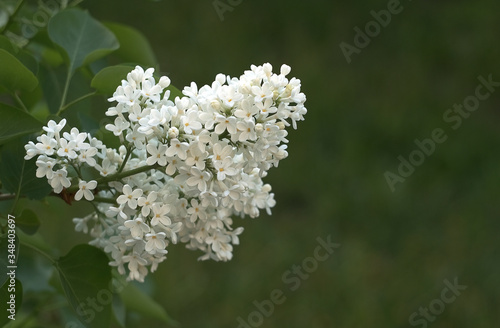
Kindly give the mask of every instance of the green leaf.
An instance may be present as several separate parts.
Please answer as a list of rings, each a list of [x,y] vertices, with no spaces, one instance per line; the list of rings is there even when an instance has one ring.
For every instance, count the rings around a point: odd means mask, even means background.
[[[122,300],[118,295],[114,294],[113,296],[113,300],[112,307],[115,320],[118,325],[123,328],[126,328],[126,309],[124,304]]]
[[[71,74],[78,68],[102,57],[119,48],[119,44],[112,32],[99,22],[91,17],[89,13],[74,8],[72,9],[64,10],[53,16],[48,25],[48,33],[51,40],[65,50],[68,56],[69,62],[69,70]]]
[[[18,313],[20,310],[22,302],[23,292],[22,283],[17,279],[11,282],[9,278],[3,285],[0,289],[0,302],[5,309],[0,317],[0,326],[4,327],[3,326],[12,320],[8,316],[14,315],[12,318],[17,319],[18,317]],[[7,302],[12,302],[15,304],[10,304]]]
[[[127,309],[135,311],[145,316],[160,320],[163,322],[172,326],[179,326],[179,324],[170,317],[162,306],[161,306],[150,297],[138,288],[132,284],[128,284],[123,290],[120,294],[125,305]]]
[[[177,96],[181,98],[185,96],[184,95],[179,89],[172,85],[170,85],[170,86],[166,88],[166,90],[170,90],[170,94],[169,99],[173,101]]]
[[[32,91],[38,85],[38,81],[34,74],[14,56],[4,49],[0,49],[0,62],[2,66],[0,70],[0,84],[10,91],[11,93],[19,90]]]
[[[36,233],[40,225],[40,222],[38,218],[35,213],[31,210],[27,209],[26,208],[16,220],[17,226],[27,234],[32,235]]]
[[[59,272],[60,279],[69,303],[80,319],[87,327],[108,327],[111,317],[111,313],[112,293],[110,289],[111,283],[111,269],[108,264],[109,260],[104,252],[90,245],[77,245],[67,255],[59,259],[56,266]]]
[[[35,75],[37,75],[39,67],[38,68],[38,63],[34,57],[28,52],[25,50],[20,50],[16,56],[19,60],[21,62]]]
[[[114,53],[120,58],[122,62],[132,62],[147,67],[157,67],[157,61],[152,48],[147,39],[142,33],[132,27],[116,23],[111,23],[109,22],[104,24],[114,33],[120,44],[120,48]]]
[[[37,120],[27,113],[19,109],[0,103],[0,111],[2,118],[0,121],[0,145],[4,143],[8,140],[14,138],[39,131],[42,129],[42,123]]]
[[[19,189],[21,196],[26,196],[32,199],[40,199],[48,195],[52,189],[45,179],[40,179],[36,177],[36,170],[37,168],[34,160],[28,161],[24,160],[25,152],[24,146],[26,141],[25,138],[20,138],[3,146],[0,152],[0,179],[4,188],[11,193],[17,193]]]
[[[126,79],[127,74],[134,69],[133,67],[124,65],[113,66],[107,67],[98,72],[92,80],[91,82],[91,86],[96,89],[99,93],[107,95],[112,95],[115,91],[118,86],[121,85],[121,80]]]
[[[4,49],[5,50],[11,54],[14,55],[16,54],[18,50],[12,43],[8,38],[3,35],[0,35],[0,49]]]

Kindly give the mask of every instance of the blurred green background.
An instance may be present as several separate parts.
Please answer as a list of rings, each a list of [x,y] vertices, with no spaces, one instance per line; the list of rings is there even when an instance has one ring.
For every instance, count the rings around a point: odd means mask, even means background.
[[[499,242],[500,143],[499,122],[500,92],[496,92],[454,130],[443,119],[443,113],[474,93],[480,75],[500,81],[500,18],[500,2],[492,0],[464,1],[402,1],[403,10],[348,63],[338,45],[342,42],[353,44],[356,26],[362,28],[373,19],[369,11],[387,9],[388,1],[284,1],[244,0],[220,20],[211,0],[193,1],[87,0],[80,5],[98,19],[133,25],[150,39],[163,73],[180,89],[194,80],[200,85],[212,82],[218,72],[238,76],[252,64],[273,63],[276,72],[284,62],[292,67],[291,75],[300,78],[307,100],[308,114],[297,130],[290,132],[289,157],[270,173],[266,181],[272,184],[277,200],[272,216],[263,215],[257,219],[235,219],[235,226],[242,225],[246,229],[229,263],[197,262],[199,253],[188,251],[181,245],[170,247],[168,258],[145,285],[154,290],[154,296],[183,327],[238,327],[237,317],[247,318],[256,308],[253,302],[268,299],[275,288],[283,290],[287,301],[276,306],[272,315],[265,317],[260,327],[410,327],[409,316],[441,296],[445,279],[469,286],[431,322],[427,320],[429,327],[496,327],[500,321]],[[46,213],[41,232],[64,253],[88,237],[73,232],[72,215],[91,208],[71,208],[58,199],[53,199],[53,213]],[[428,139],[435,128],[442,128],[448,137],[404,183],[398,183],[392,193],[384,177],[386,171],[397,172],[399,155],[407,158],[416,147],[413,139]],[[316,237],[328,237],[342,245],[293,292],[282,279],[282,274],[312,255],[317,244]],[[140,319],[135,324],[142,327],[163,327],[156,322]]]

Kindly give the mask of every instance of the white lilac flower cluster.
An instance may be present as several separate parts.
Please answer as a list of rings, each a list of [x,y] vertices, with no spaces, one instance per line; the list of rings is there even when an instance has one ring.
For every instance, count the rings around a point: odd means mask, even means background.
[[[44,129],[46,133],[38,137],[38,143],[31,142],[25,146],[27,152],[26,159],[37,156],[37,177],[46,177],[55,192],[77,200],[84,198],[94,203],[96,211],[86,217],[73,219],[77,231],[89,232],[93,239],[90,243],[109,253],[112,259],[110,265],[115,266],[121,274],[128,274],[128,279],[142,281],[149,271],[154,271],[165,258],[168,243],[184,242],[187,248],[204,252],[200,259],[231,260],[233,245],[238,244],[243,228],[232,229],[232,216],[258,217],[260,209],[270,210],[275,204],[270,185],[262,182],[269,169],[287,156],[287,127],[304,119],[306,97],[300,90],[300,80],[286,78],[291,68],[283,64],[280,74],[274,74],[270,63],[262,66],[253,66],[238,79],[219,74],[211,85],[198,88],[194,82],[183,90],[184,98],[169,99],[169,79],[162,76],[156,84],[152,68],[145,70],[138,66],[128,74],[109,101],[116,102],[116,106],[109,108],[105,114],[114,118],[114,123],[104,127],[119,137],[122,144],[119,149],[110,148],[89,134],[80,132],[75,128],[62,133],[66,123],[64,119],[57,123],[51,120]]]

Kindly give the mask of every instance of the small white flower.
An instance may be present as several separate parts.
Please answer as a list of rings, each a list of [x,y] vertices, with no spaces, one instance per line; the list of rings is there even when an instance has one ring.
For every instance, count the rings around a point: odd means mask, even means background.
[[[62,138],[61,138],[59,143],[60,147],[57,151],[57,155],[61,157],[67,157],[71,159],[73,159],[77,158],[77,154],[75,150],[77,144],[73,141],[69,141],[69,143],[66,139]]]
[[[88,228],[87,221],[89,221],[85,218],[73,218],[73,220],[72,220],[75,225],[75,231],[80,232],[78,231],[82,231],[84,233],[88,233]]]
[[[24,158],[25,160],[29,160],[40,153],[40,152],[36,146],[32,141],[29,141],[28,144],[25,145],[26,155]]]
[[[217,172],[217,178],[218,180],[222,180],[226,179],[226,176],[234,176],[237,172],[237,171],[233,166],[232,168],[233,163],[232,159],[230,157],[226,157],[224,160],[220,161],[216,161],[214,162],[214,166]]]
[[[135,209],[138,205],[137,200],[143,194],[143,190],[141,189],[132,190],[132,188],[127,184],[123,186],[123,195],[120,195],[117,199],[117,203],[121,205],[123,204],[127,204],[131,209]]]
[[[181,120],[181,124],[183,129],[185,133],[189,134],[193,134],[193,130],[196,131],[202,128],[202,126],[200,122],[199,121],[197,110],[188,110],[187,115],[182,117]]]
[[[152,254],[159,253],[168,253],[165,249],[166,245],[165,240],[166,235],[164,232],[160,232],[156,233],[153,229],[151,232],[146,234],[145,236],[148,241],[146,242],[145,249],[148,253]]]
[[[143,258],[138,254],[134,252],[132,255],[127,255],[122,258],[123,262],[126,263],[128,262],[128,268],[130,271],[129,277],[130,279],[134,279],[139,281],[143,281],[144,279],[143,274],[141,274],[142,269],[148,263],[146,259]]]
[[[237,123],[237,127],[240,132],[241,130],[240,136],[239,134],[238,140],[241,142],[248,140],[256,140],[257,137],[255,131],[255,124],[251,121],[242,121]]]
[[[189,148],[189,144],[185,142],[181,142],[177,139],[172,139],[170,142],[170,146],[167,150],[166,152],[166,156],[171,157],[175,155],[177,155],[180,159],[185,160],[187,156],[187,151]]]
[[[219,259],[225,261],[232,259],[232,246],[230,243],[231,237],[222,233],[223,232],[217,231],[213,235],[206,238],[206,243],[211,245],[212,249],[216,254]]]
[[[216,117],[215,122],[219,123],[215,126],[215,133],[220,134],[227,130],[230,134],[234,134],[237,132],[236,125],[236,118],[232,116],[228,117],[223,116],[218,114]]]
[[[273,93],[273,91],[270,83],[266,82],[260,87],[258,86],[252,86],[252,92],[255,96],[255,102],[262,101],[263,101],[267,98],[272,97]]]
[[[158,225],[160,223],[166,226],[170,225],[171,224],[171,220],[167,215],[170,211],[170,207],[167,205],[162,205],[159,203],[157,203],[152,206],[153,216],[151,220],[151,225],[154,226]]]
[[[55,150],[57,147],[57,142],[54,138],[50,138],[46,135],[41,135],[40,140],[41,142],[36,144],[36,147],[40,152],[50,156],[54,154]]]
[[[127,85],[125,87],[121,86],[119,86],[111,98],[107,99],[110,101],[117,101],[118,103],[122,103],[125,105],[131,106],[135,104],[141,94],[140,90],[137,90],[132,87],[133,86]]]
[[[102,163],[102,166],[97,164],[96,163],[95,168],[99,171],[102,176],[107,176],[115,173],[117,169],[116,165],[115,165],[107,158],[105,158]]]
[[[142,197],[138,198],[138,204],[142,209],[141,208],[141,213],[144,217],[148,216],[150,212],[154,202],[157,198],[157,192],[153,191],[152,190],[147,197]]]
[[[93,167],[96,165],[96,161],[94,158],[94,157],[97,153],[97,148],[93,147],[91,147],[89,148],[81,151],[79,157],[78,155],[78,159],[83,163],[87,163],[89,166]]]
[[[241,109],[237,109],[234,113],[234,115],[238,118],[244,119],[247,120],[253,120],[254,115],[258,113],[258,111],[259,111],[257,107],[251,99],[245,99],[245,100],[241,102]]]
[[[192,167],[190,171],[191,175],[186,181],[186,183],[190,186],[197,186],[198,190],[201,191],[205,191],[207,188],[207,182],[210,178],[211,176],[208,172],[204,171],[202,171],[196,167]]]
[[[130,123],[124,119],[120,117],[117,117],[114,122],[114,124],[108,124],[105,126],[106,130],[112,131],[114,135],[118,136],[122,134],[123,130],[127,129],[130,125]]]
[[[150,227],[146,224],[144,222],[142,218],[140,217],[135,218],[137,219],[132,220],[128,220],[124,222],[124,227],[129,228],[132,238],[136,239],[140,239],[143,237],[144,233],[146,233],[150,231]]]
[[[161,166],[166,166],[167,162],[167,158],[165,154],[168,147],[162,144],[160,144],[157,148],[154,144],[149,143],[146,148],[148,152],[151,156],[147,158],[146,163],[149,165],[153,165],[157,163]]]
[[[92,191],[93,190],[97,187],[97,183],[94,179],[88,182],[82,180],[82,181],[79,182],[79,189],[75,195],[75,200],[80,200],[83,196],[86,200],[90,201],[94,199],[94,195]]]
[[[174,245],[175,244],[177,243],[177,232],[179,232],[180,231],[182,227],[182,223],[181,222],[177,222],[164,228],[165,232]]]
[[[42,155],[40,156],[39,156],[36,162],[37,168],[36,175],[39,179],[40,178],[45,176],[48,179],[52,179],[54,174],[53,169],[56,164],[56,160],[43,155]]]
[[[190,215],[190,221],[194,223],[198,217],[201,220],[206,220],[207,215],[206,214],[205,210],[199,203],[196,199],[192,199],[191,202],[191,207],[187,209],[187,213]]]
[[[67,173],[66,169],[58,169],[54,174],[52,179],[50,179],[50,184],[52,188],[53,188],[55,193],[59,193],[62,191],[63,187],[67,188],[71,186],[71,182],[70,181],[67,177]]]
[[[126,136],[126,140],[131,143],[133,143],[136,148],[139,149],[143,149],[146,135],[142,133],[138,130],[139,126],[138,125],[134,126],[133,132],[129,130],[129,131]]]
[[[62,119],[57,125],[55,122],[56,121],[51,120],[50,119],[46,126],[42,129],[57,136],[59,133],[64,127],[66,123],[66,119]]]
[[[70,133],[64,132],[63,134],[64,138],[68,140],[69,141],[74,141],[76,145],[76,149],[77,148],[81,150],[83,149],[87,149],[91,146],[87,143],[85,143],[85,139],[86,140],[88,135],[85,133],[80,133],[78,129],[76,128],[71,128]]]
[[[207,158],[208,154],[205,150],[202,151],[198,145],[200,143],[196,142],[193,142],[190,147],[188,153],[187,157],[185,161],[187,166],[195,166],[199,169],[201,170],[205,169],[205,159]]]

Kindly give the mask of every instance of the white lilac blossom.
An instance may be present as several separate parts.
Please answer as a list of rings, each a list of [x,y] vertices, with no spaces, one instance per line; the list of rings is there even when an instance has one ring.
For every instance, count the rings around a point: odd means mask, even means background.
[[[271,64],[253,66],[237,79],[219,73],[213,83],[199,88],[194,82],[183,90],[184,97],[170,98],[170,79],[163,77],[156,83],[152,67],[145,70],[138,66],[130,72],[109,100],[115,104],[105,113],[114,120],[105,127],[120,139],[122,145],[117,149],[111,148],[91,135],[72,128],[65,132],[66,120],[49,121],[37,143],[29,142],[25,147],[27,160],[37,156],[37,177],[46,178],[56,193],[63,193],[64,200],[85,200],[94,202],[97,211],[85,217],[73,219],[76,230],[88,233],[93,237],[91,244],[103,249],[111,258],[110,265],[115,266],[120,274],[128,274],[128,279],[142,281],[149,271],[154,271],[165,258],[169,244],[184,243],[188,249],[202,251],[201,260],[227,261],[231,259],[233,246],[238,244],[243,228],[232,228],[233,216],[256,218],[263,209],[269,214],[275,202],[271,187],[262,181],[271,167],[277,167],[280,160],[287,157],[287,126],[296,127],[297,122],[303,120],[307,111],[304,106],[305,96],[300,89],[300,79],[285,77],[291,71],[289,66],[283,64],[279,74],[273,74]]]

